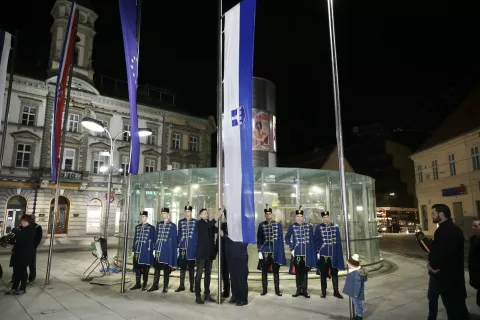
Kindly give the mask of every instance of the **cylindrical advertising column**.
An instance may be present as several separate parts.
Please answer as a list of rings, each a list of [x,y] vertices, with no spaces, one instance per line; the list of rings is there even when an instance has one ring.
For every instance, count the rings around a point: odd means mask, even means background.
[[[275,167],[277,162],[277,158],[276,154],[277,150],[276,131],[276,100],[275,96],[276,92],[275,85],[269,80],[255,77],[253,85],[253,102],[252,119],[253,126],[252,131],[253,165],[255,167]]]

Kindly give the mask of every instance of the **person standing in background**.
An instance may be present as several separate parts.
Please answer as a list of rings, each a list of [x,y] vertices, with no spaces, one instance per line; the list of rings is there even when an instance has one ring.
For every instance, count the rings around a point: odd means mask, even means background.
[[[28,280],[31,284],[36,278],[36,261],[37,249],[42,240],[43,232],[42,227],[38,224],[35,223],[35,218],[36,217],[32,216],[33,226],[36,230],[36,234],[34,242],[34,248],[35,248],[34,252],[34,256],[32,262],[29,266],[29,273]]]
[[[216,240],[216,247],[218,251],[219,241],[221,242],[221,253],[220,257],[221,261],[221,274],[223,285],[223,295],[222,293],[223,298],[228,298],[230,295],[230,286],[231,286],[229,266],[227,257],[225,237],[219,236]],[[228,234],[228,227],[226,219],[227,215],[227,211],[225,209],[223,210],[224,216],[221,223],[221,229],[220,236],[221,233]]]
[[[469,279],[470,277],[469,283],[473,288],[477,290],[476,301],[477,305],[480,306],[480,219],[477,218],[472,221],[472,235],[469,239],[469,254],[468,259]]]

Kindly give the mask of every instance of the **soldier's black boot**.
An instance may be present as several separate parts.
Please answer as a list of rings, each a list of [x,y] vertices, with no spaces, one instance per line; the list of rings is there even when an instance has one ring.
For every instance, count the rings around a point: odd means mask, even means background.
[[[296,275],[296,293],[291,296],[293,297],[297,297],[301,295],[302,295],[302,281],[301,279],[302,275],[298,273]]]
[[[306,298],[310,298],[310,295],[308,293],[308,273],[305,273],[304,283],[303,290],[303,296]]]
[[[267,273],[262,271],[262,290],[263,288],[261,295],[263,296],[267,294],[267,290],[268,282]]]
[[[170,275],[170,269],[169,271],[166,267],[164,273],[164,282],[163,291],[161,292],[166,293],[168,292],[169,279]]]
[[[334,296],[339,299],[343,299],[343,297],[340,293],[338,289],[338,276],[332,276],[333,287],[334,291]]]
[[[143,276],[143,278],[142,291],[146,291],[147,290],[147,286],[149,273],[149,269],[147,268],[148,269],[144,269]]]
[[[195,281],[194,276],[194,267],[192,266],[189,270],[189,278],[190,288],[190,292],[194,293],[195,292],[194,289],[194,285]]]
[[[136,282],[134,286],[130,288],[130,290],[134,290],[142,288],[141,287],[141,278],[138,274],[136,277]]]
[[[181,269],[180,272],[180,283],[179,287],[174,291],[177,292],[185,291],[185,284],[184,286],[185,280],[185,275],[186,271],[183,269]]]
[[[155,268],[154,275],[154,280],[153,284],[151,288],[146,291],[148,292],[157,291],[158,289],[159,280],[160,276],[160,270],[157,268]]]
[[[321,298],[326,298],[326,293],[327,285],[326,276],[324,276],[324,273],[321,273]]]
[[[279,273],[277,272],[276,271],[273,275],[274,279],[275,293],[278,296],[282,296],[282,293],[280,292],[279,281]]]

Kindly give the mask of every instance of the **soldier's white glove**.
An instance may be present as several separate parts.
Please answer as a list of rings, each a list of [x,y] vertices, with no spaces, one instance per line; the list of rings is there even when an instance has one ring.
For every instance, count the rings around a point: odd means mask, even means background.
[[[291,256],[294,257],[295,256],[294,251],[291,251]]]
[[[260,252],[259,251],[258,256],[261,261],[263,259],[263,255],[262,252]]]
[[[177,248],[177,256],[179,256],[179,248]]]
[[[156,252],[157,251],[153,250],[153,254],[155,257]]]
[[[320,255],[321,254],[317,253],[317,260],[320,260]]]

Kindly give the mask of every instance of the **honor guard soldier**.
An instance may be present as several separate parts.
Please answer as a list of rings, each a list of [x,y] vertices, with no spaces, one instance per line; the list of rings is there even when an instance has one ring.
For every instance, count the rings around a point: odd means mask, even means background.
[[[197,234],[196,229],[197,223],[196,219],[191,218],[192,212],[192,206],[185,206],[185,217],[178,222],[178,236],[179,240],[178,247],[178,264],[180,268],[180,287],[174,291],[177,292],[185,291],[185,280],[186,270],[188,270],[189,274],[190,292],[194,293],[194,279],[195,257],[197,238]]]
[[[308,273],[310,269],[316,266],[315,247],[314,248],[313,228],[311,224],[304,223],[304,212],[301,205],[296,212],[296,222],[290,226],[285,237],[285,241],[291,251],[291,261],[289,274],[296,274],[296,282],[297,292],[291,296],[296,297],[302,295],[306,298],[310,298],[308,291]]]
[[[262,271],[262,286],[263,290],[261,294],[262,296],[267,293],[268,279],[267,277],[268,273],[273,273],[275,290],[275,294],[278,296],[282,296],[279,285],[279,273],[280,265],[286,265],[286,260],[284,251],[283,234],[282,225],[272,219],[272,210],[266,203],[266,208],[264,209],[265,221],[259,224],[257,232],[257,243],[259,259],[258,269]]]
[[[321,297],[326,298],[327,281],[327,277],[332,279],[333,288],[334,292],[334,296],[340,299],[344,299],[340,293],[338,287],[338,270],[343,270],[345,269],[340,232],[338,225],[331,223],[328,210],[327,212],[320,212],[324,223],[318,224],[315,230],[315,244],[317,255],[318,263],[321,279]]]
[[[155,270],[154,275],[154,282],[152,286],[148,291],[149,292],[159,290],[158,286],[160,277],[160,270],[163,270],[164,280],[163,292],[166,293],[168,288],[170,274],[173,268],[177,266],[177,229],[175,224],[170,221],[169,216],[169,208],[162,208],[161,211],[163,220],[157,223],[156,228],[156,239],[154,247],[155,252],[154,253],[155,260],[154,261]]]
[[[145,291],[147,286],[149,269],[153,264],[153,254],[155,235],[155,230],[153,226],[147,222],[148,216],[147,210],[140,213],[140,223],[135,228],[135,230],[132,253],[133,251],[133,264],[136,275],[136,284],[129,290],[141,289]],[[140,285],[141,277],[143,274],[143,286]]]

